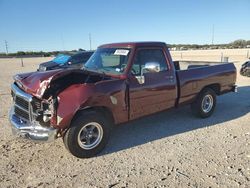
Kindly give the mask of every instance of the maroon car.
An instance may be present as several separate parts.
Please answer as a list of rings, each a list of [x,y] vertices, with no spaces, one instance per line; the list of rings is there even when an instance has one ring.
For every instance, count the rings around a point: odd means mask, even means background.
[[[91,157],[102,151],[108,141],[112,126],[138,118],[175,107],[190,104],[195,115],[203,118],[207,118],[213,113],[216,103],[216,96],[232,91],[236,91],[236,69],[233,63],[227,63],[177,62],[173,62],[167,47],[165,43],[159,42],[132,42],[130,43],[119,43],[102,45],[95,52],[81,70],[72,69],[68,70],[57,70],[45,72],[36,72],[16,75],[14,83],[12,85],[12,93],[14,104],[10,112],[10,121],[12,125],[13,133],[17,134],[32,140],[49,141],[62,137],[66,147],[74,156],[82,158]]]

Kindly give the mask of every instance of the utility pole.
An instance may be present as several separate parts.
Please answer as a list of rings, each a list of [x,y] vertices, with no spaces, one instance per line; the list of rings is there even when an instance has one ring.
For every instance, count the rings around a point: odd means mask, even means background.
[[[90,50],[92,50],[91,37],[91,33],[89,33],[89,40]]]
[[[212,46],[214,43],[214,23],[212,26]]]
[[[6,53],[8,56],[8,43],[5,39],[5,43]]]

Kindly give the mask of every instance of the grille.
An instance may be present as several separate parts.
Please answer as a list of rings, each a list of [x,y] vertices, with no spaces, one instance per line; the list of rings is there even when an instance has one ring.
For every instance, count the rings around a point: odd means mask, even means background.
[[[29,118],[29,113],[23,110],[16,106],[15,105],[15,110],[14,110],[16,115],[24,118],[28,120]]]
[[[16,94],[14,98],[15,100],[15,104],[14,111],[16,115],[20,117],[28,120],[30,119],[29,116],[30,118],[29,113],[29,102],[23,98],[17,95]]]
[[[25,119],[29,121],[32,121],[33,117],[32,106],[30,103],[32,103],[32,95],[30,95],[26,93],[22,90],[14,83],[11,88],[12,91],[11,92],[13,97],[14,103],[14,111],[15,115],[21,118]]]
[[[28,111],[29,109],[29,102],[18,96],[16,96],[15,103],[15,104]]]

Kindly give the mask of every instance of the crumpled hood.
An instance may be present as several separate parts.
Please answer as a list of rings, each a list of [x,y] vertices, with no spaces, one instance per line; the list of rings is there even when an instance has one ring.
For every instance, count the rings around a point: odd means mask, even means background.
[[[58,69],[60,70],[56,70],[41,72],[35,72],[20,74],[15,75],[14,78],[14,79],[18,86],[28,93],[39,98],[41,98],[48,87],[51,81],[57,78],[70,73],[77,70],[73,69],[65,70]]]

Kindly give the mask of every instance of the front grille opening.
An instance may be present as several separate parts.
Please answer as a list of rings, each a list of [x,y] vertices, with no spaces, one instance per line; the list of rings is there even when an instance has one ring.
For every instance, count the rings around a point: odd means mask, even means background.
[[[29,102],[18,96],[16,96],[15,103],[19,106],[26,110],[29,110]]]
[[[16,106],[15,107],[14,111],[16,115],[25,119],[29,120],[29,113],[21,109]]]

